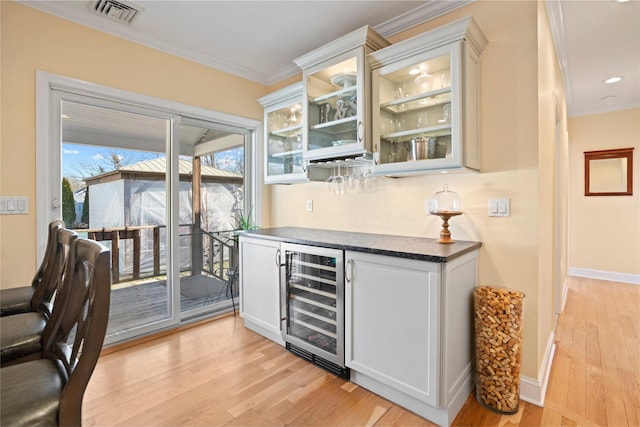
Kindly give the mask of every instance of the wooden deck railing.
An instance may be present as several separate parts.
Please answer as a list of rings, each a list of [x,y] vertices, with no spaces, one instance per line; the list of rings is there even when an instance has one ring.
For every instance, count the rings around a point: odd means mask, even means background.
[[[152,229],[153,251],[153,276],[159,276],[167,271],[161,267],[161,229],[166,228],[163,224],[158,226],[141,226],[79,229],[75,231],[87,234],[88,239],[99,241],[111,241],[112,269],[112,283],[118,283],[131,280],[137,280],[141,278],[141,249],[142,231]],[[191,260],[190,266],[180,270],[195,270],[191,274],[199,274],[203,271],[225,281],[227,272],[237,264],[237,248],[231,237],[231,231],[215,232],[206,232],[189,224],[184,224],[180,228],[188,228],[190,233],[180,233],[180,237],[190,236],[192,240],[190,256]],[[131,239],[133,243],[132,266],[133,273],[131,278],[122,278],[119,266],[121,245],[121,241]]]

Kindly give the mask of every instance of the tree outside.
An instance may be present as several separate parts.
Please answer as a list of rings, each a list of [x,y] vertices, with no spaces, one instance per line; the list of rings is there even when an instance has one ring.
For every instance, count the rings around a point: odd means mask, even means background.
[[[64,222],[67,227],[73,227],[76,221],[75,202],[73,192],[69,181],[67,178],[63,178],[62,185],[62,218]]]

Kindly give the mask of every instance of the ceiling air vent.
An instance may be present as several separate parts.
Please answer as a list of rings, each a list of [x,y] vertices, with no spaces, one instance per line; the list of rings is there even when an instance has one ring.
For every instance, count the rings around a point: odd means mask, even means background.
[[[141,9],[123,1],[109,0],[97,0],[89,4],[89,7],[98,14],[123,23],[130,24],[136,15],[140,13]]]

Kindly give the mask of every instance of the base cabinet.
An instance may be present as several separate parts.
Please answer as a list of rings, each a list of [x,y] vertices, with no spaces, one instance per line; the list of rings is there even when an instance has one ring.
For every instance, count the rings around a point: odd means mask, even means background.
[[[364,387],[441,425],[450,425],[472,390],[472,295],[477,275],[477,250],[446,263],[436,263],[348,251],[345,255],[345,356],[347,366],[351,368],[351,381]]]
[[[279,250],[287,251],[285,243],[294,242],[307,245],[317,240],[320,247],[344,251],[344,264],[336,264],[333,270],[336,285],[344,281],[344,363],[350,370],[350,381],[444,427],[451,424],[473,390],[473,289],[478,285],[477,262],[480,243],[458,242],[452,246],[433,245],[432,239],[424,240],[429,250],[418,249],[421,242],[413,238],[406,240],[406,245],[414,245],[416,259],[395,256],[384,248],[405,244],[405,239],[397,237],[290,228],[260,230],[271,239],[240,235],[240,280],[241,290],[240,313],[247,327],[284,346],[281,331],[281,312],[280,277],[286,277],[283,264],[289,264]],[[351,250],[354,241],[358,241],[360,250]],[[423,261],[426,259],[447,260],[440,262]],[[336,307],[341,299],[336,298]]]
[[[347,366],[359,373],[365,374],[417,399],[433,405],[437,404],[437,372],[438,322],[439,264],[347,251],[346,258],[346,356]]]
[[[284,345],[280,332],[280,269],[279,263],[280,243],[263,239],[254,239],[241,236],[239,242],[240,264],[240,314],[243,318],[246,327],[274,341]]]

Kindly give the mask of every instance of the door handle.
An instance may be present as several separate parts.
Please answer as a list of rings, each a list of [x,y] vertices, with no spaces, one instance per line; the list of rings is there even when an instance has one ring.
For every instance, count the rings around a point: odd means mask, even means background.
[[[353,261],[352,259],[349,259],[346,264],[345,273],[345,278],[348,283],[351,283],[353,276],[353,270],[354,266]],[[348,274],[351,272],[351,275]]]
[[[281,252],[279,248],[278,248],[276,252],[275,259],[276,266],[279,267],[281,266],[280,261],[280,256]]]

